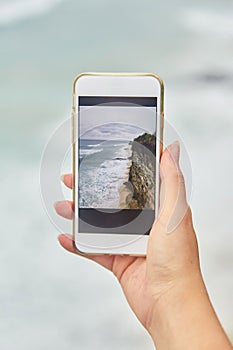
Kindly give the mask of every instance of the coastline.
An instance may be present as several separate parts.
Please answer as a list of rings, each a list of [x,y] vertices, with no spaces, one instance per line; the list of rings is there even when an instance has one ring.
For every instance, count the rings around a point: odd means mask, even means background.
[[[145,133],[142,135],[140,135],[131,142],[129,143],[129,147],[131,147],[131,157],[127,156],[130,161],[128,164],[128,175],[127,177],[119,189],[120,200],[119,201],[119,208],[124,209],[150,209],[154,210],[155,192],[155,183],[154,185],[155,177],[155,163],[155,157],[153,153],[155,152],[155,135]]]
[[[125,178],[123,183],[120,187],[118,191],[119,193],[119,208],[122,209],[127,209],[129,208],[129,204],[132,198],[133,194],[133,189],[131,184],[129,181],[130,169],[132,165],[132,147],[130,143],[128,146],[129,153],[127,157],[129,161],[127,164],[127,170],[126,168],[127,174]]]

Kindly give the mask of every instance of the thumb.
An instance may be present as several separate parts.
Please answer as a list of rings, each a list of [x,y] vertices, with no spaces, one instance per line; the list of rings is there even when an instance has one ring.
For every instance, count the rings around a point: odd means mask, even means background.
[[[182,220],[188,210],[188,206],[186,198],[186,192],[184,178],[179,166],[180,150],[180,145],[178,141],[175,141],[173,144],[169,145],[163,153],[161,159],[160,168],[161,178],[160,201],[160,207],[158,220],[162,223],[165,228],[167,233],[172,232],[179,224]]]

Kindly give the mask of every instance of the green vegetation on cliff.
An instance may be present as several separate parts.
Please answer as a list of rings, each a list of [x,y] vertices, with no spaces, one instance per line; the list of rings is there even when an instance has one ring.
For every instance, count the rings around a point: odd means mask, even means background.
[[[156,141],[155,134],[144,133],[133,140],[133,142],[136,142],[142,145],[148,149],[154,154],[155,154],[156,146]]]

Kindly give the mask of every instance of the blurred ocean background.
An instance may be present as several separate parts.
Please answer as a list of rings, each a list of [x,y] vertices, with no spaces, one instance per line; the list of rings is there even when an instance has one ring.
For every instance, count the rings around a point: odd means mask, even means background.
[[[232,159],[233,139],[233,2],[229,0],[175,0],[169,1],[147,0],[143,1],[121,0],[116,1],[43,0],[0,0],[0,135],[1,173],[0,192],[1,196],[0,275],[0,345],[3,350],[76,349],[153,349],[153,344],[130,310],[115,279],[112,275],[93,263],[67,253],[60,248],[56,240],[58,232],[44,211],[40,195],[40,162],[44,148],[57,126],[70,116],[71,106],[71,90],[73,78],[82,71],[94,71],[155,72],[164,79],[166,91],[166,118],[174,126],[181,137],[191,160],[193,183],[191,201],[195,225],[199,241],[202,268],[209,293],[218,315],[228,334],[233,334],[233,231],[232,226],[233,190],[233,163]],[[71,171],[69,156],[65,171]]]

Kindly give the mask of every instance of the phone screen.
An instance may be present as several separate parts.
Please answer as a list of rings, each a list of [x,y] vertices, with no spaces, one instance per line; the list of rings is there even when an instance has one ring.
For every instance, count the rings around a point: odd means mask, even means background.
[[[78,107],[78,218],[78,231],[82,233],[93,233],[148,234],[155,219],[156,187],[155,181],[156,177],[156,147],[157,97],[127,97],[79,96]]]

